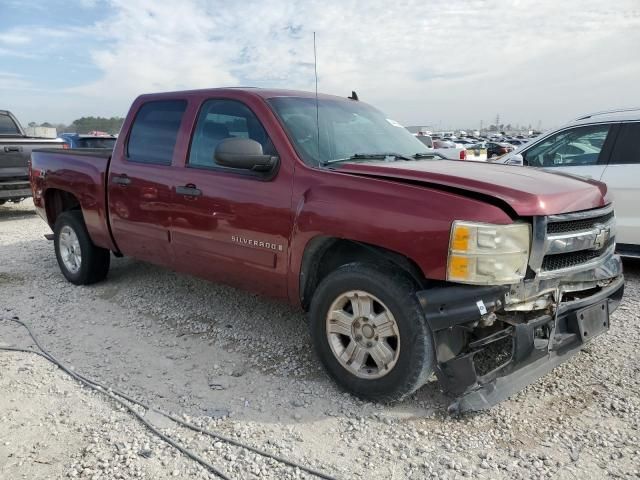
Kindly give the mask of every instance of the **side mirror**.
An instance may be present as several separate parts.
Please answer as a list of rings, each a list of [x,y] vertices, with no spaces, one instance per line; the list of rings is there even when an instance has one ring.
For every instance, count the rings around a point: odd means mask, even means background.
[[[522,166],[524,165],[524,160],[522,154],[514,154],[509,157],[505,163],[509,165],[513,165]]]
[[[269,172],[275,167],[278,161],[278,157],[264,154],[261,144],[255,140],[244,138],[227,138],[219,142],[214,153],[214,160],[219,165],[232,168],[250,170],[258,172]]]

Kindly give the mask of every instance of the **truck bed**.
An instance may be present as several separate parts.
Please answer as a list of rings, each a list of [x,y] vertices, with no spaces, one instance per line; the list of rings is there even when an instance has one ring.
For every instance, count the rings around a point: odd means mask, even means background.
[[[43,207],[44,193],[51,194],[56,191],[69,192],[79,199],[84,215],[84,219],[88,230],[93,241],[96,245],[115,250],[108,227],[106,196],[105,188],[107,171],[112,151],[103,149],[38,149],[33,151],[31,158],[30,180],[33,193],[34,204],[39,215],[49,222],[46,212]]]

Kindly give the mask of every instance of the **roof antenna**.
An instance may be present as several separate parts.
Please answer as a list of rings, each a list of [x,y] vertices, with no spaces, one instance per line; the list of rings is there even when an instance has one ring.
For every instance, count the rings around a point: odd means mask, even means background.
[[[318,86],[317,63],[316,40],[316,33],[314,30],[313,35],[314,61],[315,85],[315,92],[316,114],[317,143],[318,159],[321,164],[320,151],[320,143],[319,120],[319,113],[318,90]]]
[[[354,91],[353,90],[351,96],[350,96],[346,98],[356,101],[360,100],[359,99],[357,93]]]

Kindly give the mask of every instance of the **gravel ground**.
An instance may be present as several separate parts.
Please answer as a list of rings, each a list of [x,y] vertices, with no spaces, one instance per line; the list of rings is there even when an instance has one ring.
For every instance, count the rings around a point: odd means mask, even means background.
[[[304,315],[291,307],[243,292],[178,274],[130,259],[114,259],[108,280],[92,287],[77,287],[65,282],[57,267],[52,244],[42,237],[49,229],[33,212],[31,201],[0,208],[0,319],[16,317],[31,324],[48,350],[76,370],[205,427],[343,479],[504,478],[640,478],[640,369],[638,304],[640,300],[640,263],[626,262],[627,288],[624,303],[613,316],[611,331],[587,346],[584,352],[491,411],[453,418],[446,415],[447,400],[431,382],[404,402],[385,406],[361,401],[337,389],[320,368],[311,351]],[[216,478],[211,474],[152,435],[137,420],[102,394],[83,387],[39,356],[0,351],[0,479],[81,478]],[[306,474],[183,428],[152,412],[146,416],[153,424],[235,479],[314,478]],[[29,346],[29,339],[16,324],[0,320],[0,346]]]

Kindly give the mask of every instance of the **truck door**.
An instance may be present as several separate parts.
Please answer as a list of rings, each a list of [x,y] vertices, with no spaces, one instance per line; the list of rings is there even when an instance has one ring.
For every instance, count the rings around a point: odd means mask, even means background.
[[[606,183],[613,196],[617,228],[616,240],[620,251],[628,254],[630,249],[638,252],[640,244],[640,210],[637,203],[640,196],[640,122],[622,123],[619,128],[619,132],[610,158],[601,180]]]
[[[171,165],[173,160],[176,141],[187,104],[186,100],[162,100],[143,103],[133,106],[131,115],[138,108],[129,130],[128,138],[114,152],[107,178],[110,220],[113,236],[119,249],[123,254],[162,265],[172,265],[172,260],[169,239],[169,229],[171,221],[172,193],[173,182]]]
[[[278,155],[269,135],[256,115],[244,102],[228,99],[210,99],[202,103],[196,120],[190,145],[183,168],[175,168],[173,192],[175,206],[171,226],[172,246],[177,268],[199,276],[276,297],[285,297],[287,293],[288,246],[292,225],[291,201],[293,170],[292,162],[280,162],[277,170],[268,174],[226,167],[216,164],[213,154],[217,145],[224,138],[239,137],[250,138],[262,144],[264,153]]]

